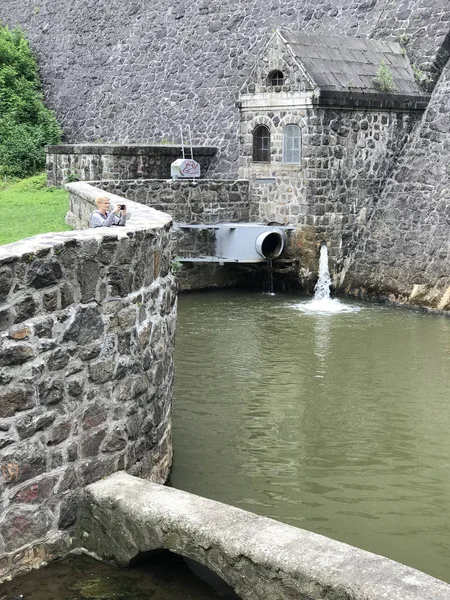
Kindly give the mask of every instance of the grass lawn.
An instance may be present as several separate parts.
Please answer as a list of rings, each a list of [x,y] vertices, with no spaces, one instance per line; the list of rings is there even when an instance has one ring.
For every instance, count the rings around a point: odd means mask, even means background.
[[[68,194],[65,190],[53,187],[46,187],[46,174],[41,174],[23,180],[0,182],[0,213],[1,217],[0,234],[0,245],[14,242],[27,237],[41,233],[69,230],[71,228],[65,224],[64,218],[68,208]]]

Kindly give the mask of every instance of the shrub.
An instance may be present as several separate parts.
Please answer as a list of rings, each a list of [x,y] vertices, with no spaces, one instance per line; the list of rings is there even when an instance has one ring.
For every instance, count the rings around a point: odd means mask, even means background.
[[[412,69],[414,76],[415,80],[420,86],[424,87],[428,84],[431,83],[432,79],[429,74],[421,70],[415,63],[412,64]]]
[[[11,30],[0,23],[0,175],[23,177],[41,170],[45,165],[44,145],[58,143],[61,138],[61,130],[53,112],[45,107],[41,84],[39,79],[36,60],[31,51],[28,44],[21,31],[17,29]]]
[[[380,65],[373,80],[376,87],[384,92],[390,92],[395,90],[395,85],[393,79],[392,73],[388,65],[387,66],[384,60],[383,60]]]

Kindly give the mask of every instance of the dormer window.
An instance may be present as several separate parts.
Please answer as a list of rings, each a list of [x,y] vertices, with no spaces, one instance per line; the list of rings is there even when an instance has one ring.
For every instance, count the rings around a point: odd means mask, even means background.
[[[278,86],[282,86],[284,83],[284,75],[281,71],[277,70],[276,71],[272,71],[269,75],[268,80],[269,80],[269,84],[274,87]]]

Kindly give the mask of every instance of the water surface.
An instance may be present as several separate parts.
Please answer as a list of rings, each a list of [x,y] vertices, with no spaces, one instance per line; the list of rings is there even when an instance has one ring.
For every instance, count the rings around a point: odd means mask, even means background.
[[[182,559],[174,554],[165,552],[153,556],[143,564],[130,569],[122,569],[102,563],[85,556],[71,557],[38,570],[32,571],[0,586],[0,600],[218,600],[219,596],[211,586],[198,579]],[[232,597],[220,592],[220,597],[224,600]]]
[[[175,360],[176,370],[173,418],[175,459],[171,481],[176,487],[247,509],[354,545],[404,563],[450,582],[450,318],[360,303],[361,311],[341,314],[317,314],[298,311],[299,297],[238,291],[183,294],[180,298]]]

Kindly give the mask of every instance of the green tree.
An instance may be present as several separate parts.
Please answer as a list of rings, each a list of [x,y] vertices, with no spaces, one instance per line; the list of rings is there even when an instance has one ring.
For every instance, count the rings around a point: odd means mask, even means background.
[[[61,138],[61,130],[53,112],[45,107],[43,95],[36,60],[22,32],[18,29],[10,29],[0,23],[0,175],[23,177],[43,169],[45,165],[44,145],[58,143]]]

